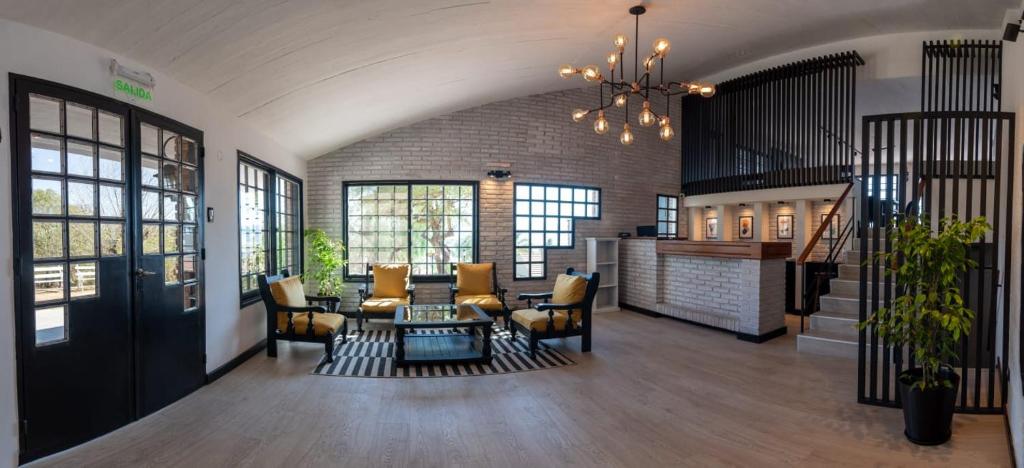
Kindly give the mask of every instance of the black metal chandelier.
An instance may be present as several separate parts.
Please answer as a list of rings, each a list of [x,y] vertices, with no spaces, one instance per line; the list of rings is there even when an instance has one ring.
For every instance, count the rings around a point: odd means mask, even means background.
[[[612,106],[623,108],[627,117],[619,141],[625,145],[633,144],[634,136],[628,121],[630,96],[635,95],[643,99],[642,108],[638,116],[638,123],[645,128],[659,123],[659,137],[664,141],[670,141],[674,135],[669,116],[671,98],[680,95],[699,95],[709,97],[715,95],[715,85],[678,81],[664,81],[664,60],[672,45],[666,38],[657,38],[653,44],[653,52],[641,61],[638,47],[639,27],[639,17],[647,11],[641,4],[630,8],[628,12],[636,17],[634,40],[634,60],[633,81],[626,82],[625,71],[622,66],[627,37],[622,34],[616,35],[613,42],[616,49],[608,54],[607,61],[610,77],[606,79],[597,65],[588,65],[578,69],[569,63],[559,68],[559,75],[566,80],[578,74],[587,82],[600,82],[600,101],[598,107],[591,109],[574,109],[571,118],[579,123],[592,113],[598,113],[594,122],[594,132],[604,135],[611,127],[603,110]],[[662,116],[652,110],[650,100],[652,92],[665,97],[665,111]],[[660,68],[660,83],[651,85],[651,75],[656,65]],[[639,70],[642,62],[643,74]],[[606,102],[606,94],[610,99]],[[616,68],[619,72],[616,78]]]

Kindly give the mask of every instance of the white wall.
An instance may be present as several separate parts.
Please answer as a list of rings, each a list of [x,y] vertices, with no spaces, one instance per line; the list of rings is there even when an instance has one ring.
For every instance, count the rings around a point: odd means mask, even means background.
[[[1015,160],[1017,178],[1013,195],[1014,217],[1012,244],[1013,248],[1011,263],[1014,267],[1011,274],[1010,287],[1009,355],[1010,359],[1007,365],[1010,372],[1008,396],[1008,414],[1017,466],[1024,466],[1024,397],[1020,369],[1020,322],[1021,298],[1020,279],[1022,262],[1021,241],[1021,220],[1020,207],[1024,206],[1022,198],[1022,188],[1024,180],[1021,176],[1022,153],[1018,152]],[[1003,111],[1013,112],[1017,114],[1016,142],[1018,151],[1024,134],[1024,67],[1024,34],[1014,43],[1004,42],[1003,71]],[[1007,12],[1007,21],[1015,21],[1022,14],[1018,11]]]
[[[255,344],[265,335],[263,306],[255,306],[239,311],[236,172],[236,150],[240,149],[300,177],[305,177],[306,163],[232,116],[226,114],[202,94],[150,69],[157,79],[152,101],[141,106],[204,131],[206,152],[205,183],[207,206],[216,208],[216,221],[206,226],[206,245],[208,253],[206,266],[206,332],[208,360],[207,371],[215,369]],[[13,268],[11,219],[10,126],[8,72],[45,79],[113,97],[112,81],[108,68],[111,57],[130,65],[140,65],[112,53],[60,35],[0,19],[0,129],[3,139],[0,143],[0,227],[0,255],[2,270],[0,277],[0,339],[0,467],[16,464],[18,441],[14,331]]]

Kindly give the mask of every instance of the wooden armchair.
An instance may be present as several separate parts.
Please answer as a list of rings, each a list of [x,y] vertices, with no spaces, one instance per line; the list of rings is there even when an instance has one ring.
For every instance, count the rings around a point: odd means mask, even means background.
[[[498,282],[495,262],[489,263],[459,263],[450,265],[450,303],[458,305],[465,304],[474,304],[489,315],[493,317],[500,315],[503,319],[505,327],[508,328],[511,312],[506,303],[505,295],[508,290],[500,287]]]
[[[595,272],[588,275],[575,272],[573,268],[568,268],[565,274],[558,275],[553,292],[531,294],[526,292],[518,296],[518,300],[527,300],[528,309],[516,310],[511,315],[511,337],[515,341],[517,333],[524,333],[528,338],[531,358],[536,358],[537,341],[545,339],[581,336],[581,352],[591,352],[592,306],[599,286],[600,274]],[[548,300],[549,302],[533,305],[533,300]]]
[[[289,276],[288,270],[283,270],[281,275],[267,276],[262,274],[258,276],[260,294],[267,311],[267,356],[277,357],[277,340],[319,343],[324,344],[327,362],[333,362],[335,339],[339,332],[344,344],[348,333],[347,320],[337,311],[341,301],[339,297],[305,295],[300,276]],[[313,301],[327,305],[310,305]]]
[[[407,264],[373,264],[367,266],[364,287],[359,289],[360,301],[360,306],[357,312],[357,328],[359,332],[363,331],[362,325],[364,320],[379,318],[394,320],[396,310],[399,305],[413,305],[415,298],[415,287],[411,282],[411,266]]]

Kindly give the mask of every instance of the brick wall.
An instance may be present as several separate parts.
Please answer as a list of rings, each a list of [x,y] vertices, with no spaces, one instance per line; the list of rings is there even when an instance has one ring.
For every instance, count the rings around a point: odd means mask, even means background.
[[[620,243],[620,296],[624,303],[676,317],[728,330],[755,335],[764,334],[784,326],[785,289],[783,284],[785,260],[756,260],[670,255],[656,255],[654,240],[631,240]]]
[[[625,148],[617,139],[623,123],[622,109],[611,109],[607,115],[613,129],[603,136],[592,131],[592,121],[573,123],[569,115],[572,109],[593,106],[598,89],[588,88],[525,97],[486,105],[420,122],[332,151],[309,162],[306,181],[308,226],[323,228],[332,236],[342,236],[341,199],[342,182],[379,180],[480,180],[479,261],[497,261],[500,283],[511,290],[510,298],[521,292],[549,290],[556,274],[568,266],[585,269],[585,236],[614,236],[621,231],[634,232],[637,224],[655,224],[657,193],[679,193],[681,153],[678,135],[670,144],[658,140],[656,128],[643,128],[635,124],[637,107],[631,105],[631,122],[636,138],[634,145]],[[602,188],[602,219],[576,222],[576,249],[547,251],[548,281],[512,281],[513,238],[512,233],[513,181],[491,181],[485,172],[498,168],[512,170],[514,181],[586,185]],[[447,302],[447,284],[417,284],[417,303]],[[356,308],[356,286],[352,284],[343,296],[345,309]]]

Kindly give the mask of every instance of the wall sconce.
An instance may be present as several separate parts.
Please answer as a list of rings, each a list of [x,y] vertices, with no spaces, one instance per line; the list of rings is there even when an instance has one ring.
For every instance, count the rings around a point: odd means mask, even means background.
[[[502,180],[510,178],[512,174],[511,171],[505,170],[490,170],[487,174],[490,178],[498,180]]]

